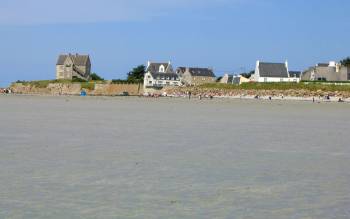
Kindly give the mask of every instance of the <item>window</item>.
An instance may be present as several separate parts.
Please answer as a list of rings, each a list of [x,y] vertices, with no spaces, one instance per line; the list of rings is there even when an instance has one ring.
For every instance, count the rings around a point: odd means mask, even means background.
[[[159,68],[159,72],[165,73],[163,72],[165,72],[165,69],[163,65],[162,64]]]
[[[151,77],[149,74],[148,76],[149,80]]]
[[[170,85],[170,82],[166,82],[166,85]]]
[[[267,82],[267,78],[264,78],[264,82]]]
[[[152,84],[152,81],[149,81],[149,84]]]
[[[283,78],[280,78],[280,82],[283,82]]]

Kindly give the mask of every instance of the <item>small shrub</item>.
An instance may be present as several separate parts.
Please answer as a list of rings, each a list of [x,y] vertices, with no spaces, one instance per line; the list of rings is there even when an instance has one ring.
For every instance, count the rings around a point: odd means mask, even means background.
[[[81,87],[82,89],[93,90],[95,89],[95,83],[91,82],[83,82],[82,84],[81,82]]]

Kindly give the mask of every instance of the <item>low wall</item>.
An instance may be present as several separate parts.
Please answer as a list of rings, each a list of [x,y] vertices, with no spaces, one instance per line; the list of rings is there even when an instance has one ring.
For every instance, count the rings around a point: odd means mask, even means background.
[[[190,92],[194,96],[200,96],[198,95],[207,96],[225,97],[236,96],[273,96],[271,97],[280,96],[303,97],[316,97],[320,96],[323,97],[327,96],[334,97],[350,98],[350,92],[344,91],[325,91],[319,90],[315,91],[311,91],[303,89],[276,90],[256,90],[252,89],[248,90],[240,89],[236,89],[230,90],[214,88],[212,89],[208,88],[192,87],[181,87],[177,88],[170,88],[165,91],[169,95],[175,95],[173,96],[184,95]]]
[[[81,91],[81,84],[79,83],[51,83],[46,86],[48,87],[37,87],[32,85],[19,83],[14,83],[16,84],[12,84],[11,89],[13,93],[22,94],[29,94],[50,95],[79,95]]]
[[[82,87],[81,83],[50,83],[45,87],[36,87],[35,85],[18,83],[14,83],[11,87],[13,93],[21,94],[54,95],[80,95],[81,91],[82,91]],[[108,96],[117,95],[127,91],[131,95],[138,95],[143,93],[143,86],[138,84],[95,84],[94,89],[88,90],[90,89],[85,89],[89,95],[95,95]]]
[[[97,84],[96,83],[95,88],[92,92],[91,90],[91,94],[96,95],[116,95],[120,94],[124,92],[128,92],[130,96],[131,95],[138,95],[143,93],[143,88],[142,84],[138,85],[140,84]]]

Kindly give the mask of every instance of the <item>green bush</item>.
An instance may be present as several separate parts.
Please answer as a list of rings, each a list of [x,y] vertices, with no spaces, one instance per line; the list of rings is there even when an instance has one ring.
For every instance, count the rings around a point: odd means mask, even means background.
[[[95,83],[93,82],[83,82],[82,84],[81,82],[81,87],[82,89],[93,90],[95,89]]]
[[[91,79],[91,80],[98,81],[104,81],[104,78],[100,77],[98,74],[94,73],[93,73],[90,75]]]

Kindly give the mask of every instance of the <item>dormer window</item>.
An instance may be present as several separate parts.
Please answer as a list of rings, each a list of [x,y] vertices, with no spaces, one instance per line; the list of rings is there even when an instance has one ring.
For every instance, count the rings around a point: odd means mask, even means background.
[[[165,71],[165,69],[163,65],[162,64],[159,68],[159,72],[164,73]]]

